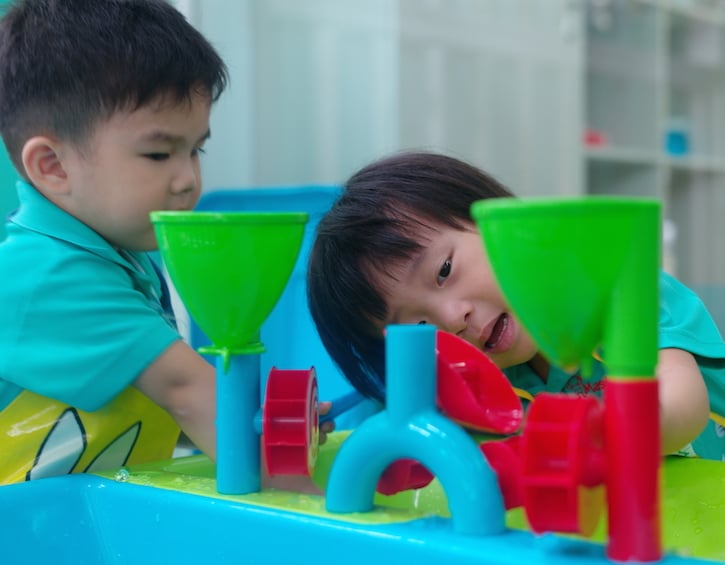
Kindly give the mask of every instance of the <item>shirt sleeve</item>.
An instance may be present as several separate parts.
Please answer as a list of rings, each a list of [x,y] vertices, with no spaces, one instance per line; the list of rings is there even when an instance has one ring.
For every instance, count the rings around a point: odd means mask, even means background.
[[[721,415],[725,414],[725,345],[716,324],[700,299],[695,293],[669,275],[662,273],[660,280],[661,295],[660,300],[659,348],[678,348],[689,352],[694,355],[707,386],[711,410],[715,413]]]
[[[55,242],[40,265],[18,258],[17,277],[13,277],[11,288],[3,290],[7,301],[0,316],[0,377],[20,387],[89,411],[100,408],[135,381],[145,368],[180,336],[159,314],[146,294],[139,289],[130,273],[119,264],[82,249],[72,250],[69,245]]]
[[[667,273],[661,272],[660,278],[659,343],[659,348],[677,348],[686,350],[696,355],[714,359],[725,359],[725,344],[716,324],[700,298],[691,290]]]

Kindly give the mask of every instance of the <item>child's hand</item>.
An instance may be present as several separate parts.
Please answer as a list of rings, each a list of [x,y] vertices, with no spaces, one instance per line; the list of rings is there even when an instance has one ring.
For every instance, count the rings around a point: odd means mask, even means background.
[[[322,423],[319,427],[319,443],[320,445],[324,444],[327,438],[327,434],[332,432],[335,428],[335,422],[332,420]],[[328,401],[318,402],[318,407],[319,415],[322,416],[326,414],[330,411],[332,407],[332,403]]]

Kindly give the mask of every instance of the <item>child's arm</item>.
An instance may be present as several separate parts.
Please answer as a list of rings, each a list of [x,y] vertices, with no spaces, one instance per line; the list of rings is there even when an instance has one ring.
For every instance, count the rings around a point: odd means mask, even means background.
[[[180,340],[175,342],[145,370],[136,382],[135,386],[169,413],[194,444],[211,459],[215,461],[216,449],[215,408],[216,398],[215,385],[216,369]],[[320,494],[320,490],[308,476],[282,476],[270,478],[263,467],[260,471],[263,486],[293,491]],[[330,421],[321,430],[321,436],[334,429],[334,424]],[[324,402],[320,412],[325,413],[331,408]]]
[[[214,461],[216,453],[216,440],[215,423],[216,415],[215,368],[207,362],[183,341],[178,339],[151,363],[135,382],[135,386],[160,406],[167,411],[196,446]]]
[[[661,416],[662,449],[664,454],[673,453],[694,439],[706,426],[709,414],[709,401],[706,386],[697,364],[692,354],[680,349],[668,348],[659,350],[657,371]]]

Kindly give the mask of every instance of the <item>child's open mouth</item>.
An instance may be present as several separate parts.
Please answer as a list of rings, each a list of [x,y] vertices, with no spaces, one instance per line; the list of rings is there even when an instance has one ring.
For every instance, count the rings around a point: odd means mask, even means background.
[[[490,336],[484,345],[484,349],[489,351],[494,350],[500,345],[508,327],[509,321],[509,315],[505,313],[499,316],[495,323]]]

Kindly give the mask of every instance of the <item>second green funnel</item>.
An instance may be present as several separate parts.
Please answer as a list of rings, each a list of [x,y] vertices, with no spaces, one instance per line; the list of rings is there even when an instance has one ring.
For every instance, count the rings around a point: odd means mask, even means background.
[[[545,355],[556,365],[567,368],[578,366],[586,373],[595,349],[604,342],[610,371],[623,375],[648,374],[656,355],[657,294],[660,206],[656,200],[631,198],[589,197],[585,198],[496,198],[475,202],[470,211],[477,224],[492,267],[505,298]]]

